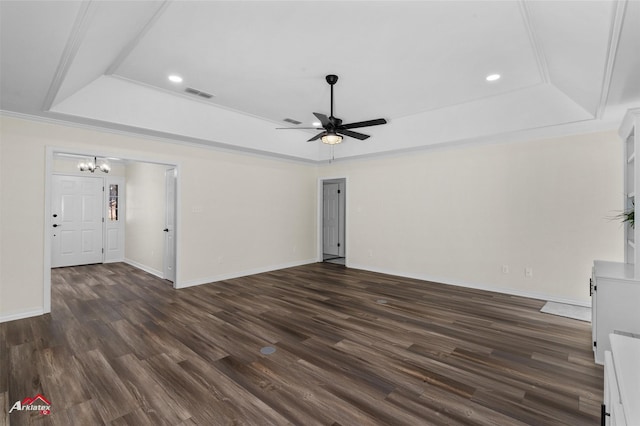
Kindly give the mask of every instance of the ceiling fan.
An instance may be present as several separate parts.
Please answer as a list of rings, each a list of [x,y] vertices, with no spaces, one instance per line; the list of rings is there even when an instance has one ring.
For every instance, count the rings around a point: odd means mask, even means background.
[[[337,75],[330,74],[326,76],[326,81],[331,87],[331,95],[330,116],[328,117],[324,114],[313,112],[314,116],[319,120],[324,130],[306,142],[310,142],[321,139],[323,143],[332,145],[337,144],[342,142],[343,136],[347,136],[364,141],[371,136],[350,130],[351,129],[386,124],[386,120],[382,118],[352,123],[343,124],[341,119],[334,117],[333,112],[334,101],[333,98],[333,87],[336,83],[338,79]],[[318,127],[308,128],[315,129]]]

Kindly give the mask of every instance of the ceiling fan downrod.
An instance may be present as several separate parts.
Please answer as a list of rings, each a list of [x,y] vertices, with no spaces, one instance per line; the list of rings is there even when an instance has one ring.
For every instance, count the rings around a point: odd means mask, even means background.
[[[330,74],[326,76],[326,80],[327,82],[330,86],[331,99],[330,112],[330,118],[334,118],[333,112],[334,104],[334,100],[333,89],[338,79],[337,75]]]

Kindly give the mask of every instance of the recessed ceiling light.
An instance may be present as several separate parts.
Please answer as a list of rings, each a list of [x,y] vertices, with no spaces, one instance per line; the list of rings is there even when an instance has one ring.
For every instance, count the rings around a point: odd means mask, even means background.
[[[315,126],[321,126],[321,123],[319,122],[313,122],[312,125]]]
[[[499,74],[491,74],[486,77],[486,80],[490,82],[499,80],[501,77],[501,75]]]
[[[173,75],[169,75],[168,78],[171,82],[177,83],[181,83],[183,80],[183,78],[182,77],[178,75],[172,74]]]

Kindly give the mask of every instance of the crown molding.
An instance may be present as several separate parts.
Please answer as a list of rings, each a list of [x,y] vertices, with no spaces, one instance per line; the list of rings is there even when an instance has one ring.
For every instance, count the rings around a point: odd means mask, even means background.
[[[537,34],[531,21],[529,7],[525,0],[520,0],[518,2],[524,25],[527,31],[532,50],[533,50],[538,68],[542,82],[546,84],[550,84],[550,78],[545,54],[543,49],[538,40]]]
[[[606,57],[606,63],[601,86],[601,95],[595,113],[595,117],[599,119],[604,115],[612,80],[613,71],[623,25],[624,18],[626,13],[627,0],[620,0],[616,2],[616,6],[612,20]]]
[[[44,123],[71,127],[124,136],[141,138],[179,145],[230,153],[239,153],[267,159],[278,160],[302,164],[319,164],[320,161],[293,156],[226,144],[218,142],[157,131],[95,120],[51,112],[41,115],[28,114],[4,110],[0,110],[0,116],[5,116]]]
[[[608,120],[589,119],[585,120],[522,130],[469,138],[407,148],[365,154],[314,160],[280,154],[179,135],[160,132],[88,119],[78,119],[77,117],[58,114],[59,118],[48,115],[32,115],[15,112],[0,110],[0,115],[28,120],[132,137],[137,137],[180,145],[231,153],[239,153],[267,159],[272,159],[308,165],[324,165],[336,162],[352,161],[401,156],[413,153],[435,150],[456,149],[480,145],[514,143],[598,132],[619,130],[623,117],[612,117]],[[630,109],[627,114],[640,114],[640,108]]]
[[[42,110],[47,111],[51,108],[60,89],[78,52],[88,30],[91,19],[97,7],[97,3],[91,1],[86,2],[82,2],[63,52],[48,90],[43,103]]]

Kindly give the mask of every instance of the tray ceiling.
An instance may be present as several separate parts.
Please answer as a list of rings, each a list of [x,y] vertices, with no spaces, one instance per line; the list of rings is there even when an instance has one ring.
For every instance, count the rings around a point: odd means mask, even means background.
[[[189,142],[319,162],[330,155],[329,146],[305,142],[315,131],[275,129],[290,126],[284,118],[296,120],[309,127],[314,119],[312,112],[329,113],[329,88],[323,77],[331,72],[341,77],[335,87],[335,115],[349,122],[384,117],[390,124],[361,130],[373,137],[363,142],[348,138],[334,150],[335,157],[352,157],[447,144],[616,128],[625,110],[640,104],[640,1],[380,1],[257,1],[145,2],[1,1],[1,109],[8,113],[30,115]],[[501,79],[488,83],[486,75],[500,73]],[[171,74],[182,76],[181,84],[167,80]],[[208,99],[193,91],[214,95]]]

